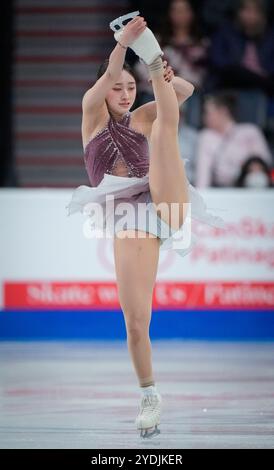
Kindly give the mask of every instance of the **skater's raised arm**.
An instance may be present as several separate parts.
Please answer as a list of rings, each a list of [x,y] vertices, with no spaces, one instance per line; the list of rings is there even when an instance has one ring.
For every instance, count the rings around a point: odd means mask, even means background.
[[[127,24],[119,41],[109,56],[109,63],[106,71],[96,82],[90,89],[85,92],[82,101],[83,110],[94,109],[95,107],[99,107],[103,105],[107,94],[119,78],[123,68],[127,47],[140,36],[146,27],[146,23],[142,17],[137,16]]]
[[[125,58],[126,50],[118,44],[117,44],[114,49],[110,55],[108,68],[105,72],[96,82],[91,88],[86,91],[83,97],[82,101],[82,105],[83,111],[91,109],[97,108],[103,105],[105,101],[106,96],[117,80],[122,70]]]

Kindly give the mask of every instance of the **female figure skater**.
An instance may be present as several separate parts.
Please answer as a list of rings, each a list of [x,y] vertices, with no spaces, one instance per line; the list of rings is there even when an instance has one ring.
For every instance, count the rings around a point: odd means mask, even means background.
[[[134,48],[136,41],[146,29],[146,22],[143,17],[137,16],[124,27],[104,71],[96,82],[84,95],[82,103],[83,113],[82,134],[86,168],[93,187],[81,186],[75,189],[69,207],[71,213],[81,209],[90,201],[102,201],[102,194],[115,194],[118,201],[122,199],[135,204],[139,202],[153,202],[157,205],[164,202],[166,210],[160,210],[161,217],[157,214],[157,226],[155,231],[148,229],[138,221],[134,221],[131,229],[127,224],[127,229],[117,231],[113,239],[115,267],[119,299],[126,326],[128,347],[142,392],[140,411],[135,422],[143,437],[149,437],[160,432],[158,428],[162,406],[162,398],[156,387],[152,366],[149,327],[151,319],[152,297],[159,259],[159,249],[164,242],[157,230],[163,223],[165,227],[171,227],[174,233],[184,223],[185,215],[183,204],[193,202],[204,221],[214,224],[215,216],[208,215],[203,204],[187,180],[183,160],[180,155],[177,135],[179,119],[179,105],[193,93],[194,88],[192,84],[178,77],[177,85],[180,90],[176,92],[170,79],[172,75],[168,67],[165,72],[160,49],[155,37],[146,43],[145,50]],[[131,47],[148,66],[156,101],[147,103],[130,113],[129,110],[135,101],[136,93],[136,82],[125,61],[126,47]],[[170,217],[170,203],[177,203],[179,207],[179,217],[173,227]]]

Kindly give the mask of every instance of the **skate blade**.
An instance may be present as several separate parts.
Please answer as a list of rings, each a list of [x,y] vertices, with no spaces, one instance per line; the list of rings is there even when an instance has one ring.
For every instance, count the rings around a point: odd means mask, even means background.
[[[160,434],[160,430],[157,428],[157,424],[154,429],[151,431],[150,431],[147,429],[142,429],[140,433],[140,437],[145,438],[150,438],[155,436],[159,434]]]
[[[115,32],[119,31],[118,30],[117,28],[119,27],[119,30],[123,28],[125,25],[124,26],[123,22],[129,19],[131,20],[132,19],[140,14],[140,12],[138,11],[134,11],[119,17],[115,19],[109,23],[110,28]]]

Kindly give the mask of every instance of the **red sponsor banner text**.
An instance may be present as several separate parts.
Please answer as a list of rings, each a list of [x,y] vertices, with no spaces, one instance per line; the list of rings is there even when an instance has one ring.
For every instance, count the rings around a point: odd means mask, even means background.
[[[160,281],[155,284],[153,295],[153,309],[200,308],[274,308],[274,282],[227,282],[223,281],[195,282],[168,282]],[[8,309],[20,308],[28,309],[119,309],[120,305],[117,290],[116,282],[52,282],[46,281],[36,282],[7,282],[3,286],[3,308]]]

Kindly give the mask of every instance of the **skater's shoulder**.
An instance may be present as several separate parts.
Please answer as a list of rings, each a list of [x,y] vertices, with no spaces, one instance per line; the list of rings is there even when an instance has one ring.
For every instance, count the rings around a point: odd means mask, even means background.
[[[150,138],[152,122],[149,120],[145,119],[145,114],[141,111],[139,111],[141,107],[139,107],[129,113],[128,118],[128,127],[132,130],[133,130],[136,135],[147,139],[149,140]]]

